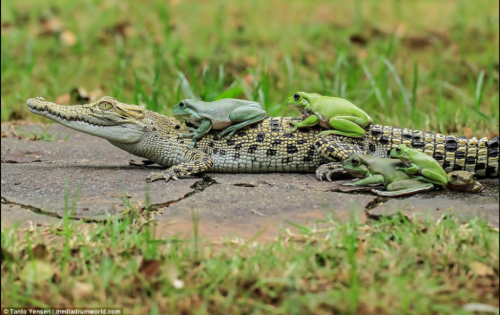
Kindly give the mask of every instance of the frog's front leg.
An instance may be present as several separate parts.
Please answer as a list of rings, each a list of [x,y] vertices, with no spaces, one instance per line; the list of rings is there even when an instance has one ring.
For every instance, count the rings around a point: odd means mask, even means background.
[[[366,126],[370,123],[365,119],[354,116],[338,116],[330,119],[329,123],[333,130],[328,130],[320,133],[316,136],[323,136],[327,135],[332,134],[350,137],[357,138],[363,137],[367,132],[360,126]]]
[[[240,107],[242,108],[237,108],[232,111],[229,115],[230,120],[237,123],[231,126],[226,128],[219,133],[219,138],[227,134],[226,139],[230,139],[238,130],[246,126],[260,121],[264,119],[267,114],[264,110],[252,107]]]
[[[407,179],[409,180],[403,180],[388,184],[386,188],[387,191],[376,190],[374,189],[371,191],[382,196],[394,197],[403,196],[410,196],[422,192],[426,192],[432,190],[435,186],[431,183],[427,183],[417,180]]]
[[[312,115],[299,122],[291,122],[294,126],[292,132],[296,131],[299,127],[300,128],[310,127],[318,124],[320,120],[320,117],[316,115]]]
[[[410,166],[406,167],[398,167],[394,168],[397,170],[401,170],[410,175],[413,175],[418,173],[420,169],[416,164],[411,163]]]
[[[189,161],[171,167],[166,170],[162,172],[153,172],[144,180],[153,182],[157,180],[164,179],[168,182],[171,179],[178,180],[178,177],[190,175],[199,173],[207,171],[213,166],[214,162],[212,158],[207,154],[201,151],[194,149],[188,149],[185,153],[185,158]]]
[[[369,186],[380,185],[384,183],[384,177],[381,175],[371,175],[363,179],[358,180],[354,182],[348,182],[343,184],[343,186]]]
[[[212,122],[208,119],[204,119],[203,121],[202,119],[200,126],[192,133],[186,134],[182,133],[178,136],[182,138],[191,137],[192,141],[189,147],[191,149],[193,149],[197,139],[201,138],[204,135],[209,132],[212,126]]]

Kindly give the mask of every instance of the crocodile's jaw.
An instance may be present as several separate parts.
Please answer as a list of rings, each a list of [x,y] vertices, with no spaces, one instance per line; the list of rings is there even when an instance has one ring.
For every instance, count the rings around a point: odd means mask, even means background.
[[[111,141],[121,143],[136,143],[143,137],[147,130],[140,125],[129,122],[115,122],[111,120],[95,117],[89,105],[60,105],[36,98],[31,98],[26,102],[31,112],[49,119],[67,127]]]

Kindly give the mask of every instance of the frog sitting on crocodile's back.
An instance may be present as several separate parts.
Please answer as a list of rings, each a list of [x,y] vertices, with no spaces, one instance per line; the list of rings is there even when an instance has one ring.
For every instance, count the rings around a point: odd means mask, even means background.
[[[344,161],[343,168],[353,176],[362,179],[352,182],[345,183],[342,185],[349,186],[384,185],[387,191],[375,190],[371,191],[379,195],[392,197],[399,196],[407,196],[422,192],[430,191],[434,188],[433,184],[413,179],[403,171],[397,168],[403,166],[399,160],[383,158],[375,156],[363,155],[355,152],[351,157]]]
[[[222,130],[219,135],[221,137],[227,134],[226,139],[230,139],[236,131],[246,126],[263,120],[266,116],[266,111],[256,102],[238,99],[223,99],[211,102],[196,101],[189,99],[185,99],[176,104],[173,109],[173,114],[189,123],[198,127],[198,129],[191,129],[192,133],[179,135],[182,137],[192,137],[191,149],[193,148],[197,140],[207,133],[212,129],[217,130]]]
[[[307,117],[301,122],[294,123],[295,129],[299,128],[308,127],[318,124],[322,127],[329,130],[322,132],[320,136],[332,134],[356,138],[363,137],[366,133],[365,128],[373,124],[373,119],[361,109],[347,100],[341,98],[325,96],[314,93],[296,92],[292,97],[288,98],[287,103],[290,106],[296,107],[301,113]]]

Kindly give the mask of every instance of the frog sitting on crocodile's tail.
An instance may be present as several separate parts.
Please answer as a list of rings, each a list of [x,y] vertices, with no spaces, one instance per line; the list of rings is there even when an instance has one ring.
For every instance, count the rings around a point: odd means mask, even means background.
[[[357,138],[363,137],[366,133],[366,128],[373,124],[373,119],[361,109],[347,100],[336,97],[323,96],[319,94],[313,93],[298,92],[288,99],[286,103],[290,106],[296,107],[306,118],[300,122],[294,123],[295,129],[299,128],[310,127],[318,124],[322,127],[329,130],[322,132],[317,136],[323,136],[331,134]]]
[[[377,190],[373,189],[372,192],[382,196],[396,197],[397,196],[408,196],[423,192],[431,191],[434,187],[434,184],[410,178],[412,177],[397,168],[404,165],[398,160],[365,155],[356,153],[343,162],[343,168],[349,173],[355,177],[360,179],[356,181],[344,183],[345,186],[367,186],[384,185],[386,191]]]
[[[266,111],[256,102],[238,99],[223,99],[211,102],[196,101],[189,99],[185,99],[176,104],[173,109],[173,114],[189,123],[198,127],[198,129],[190,129],[191,133],[181,134],[180,137],[192,137],[190,148],[193,148],[197,140],[207,133],[212,129],[217,130],[222,130],[219,135],[221,137],[227,134],[226,139],[230,139],[236,131],[246,126],[263,120],[266,116]]]

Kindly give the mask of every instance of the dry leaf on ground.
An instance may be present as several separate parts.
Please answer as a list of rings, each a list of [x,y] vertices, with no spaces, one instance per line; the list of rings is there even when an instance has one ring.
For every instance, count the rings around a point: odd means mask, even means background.
[[[60,36],[60,39],[63,44],[67,46],[72,46],[76,44],[77,40],[76,36],[73,32],[66,30],[62,32]]]
[[[50,280],[54,276],[55,272],[54,267],[49,264],[39,260],[32,260],[34,261],[29,261],[25,263],[24,267],[20,274],[20,279],[27,282],[36,283],[41,283]]]
[[[94,286],[92,284],[80,282],[75,282],[72,289],[72,293],[75,300],[78,300],[83,299],[90,295],[94,290]]]
[[[146,280],[150,280],[152,277],[157,276],[160,272],[161,263],[159,261],[155,260],[148,260],[144,259],[139,269],[139,273],[143,275]]]
[[[48,257],[49,253],[45,244],[37,244],[32,250],[33,254],[33,257],[36,259],[44,260],[45,259]]]
[[[474,262],[473,262],[469,265],[470,269],[474,272],[475,275],[480,276],[490,276],[495,274],[493,269],[485,264],[477,261]]]

